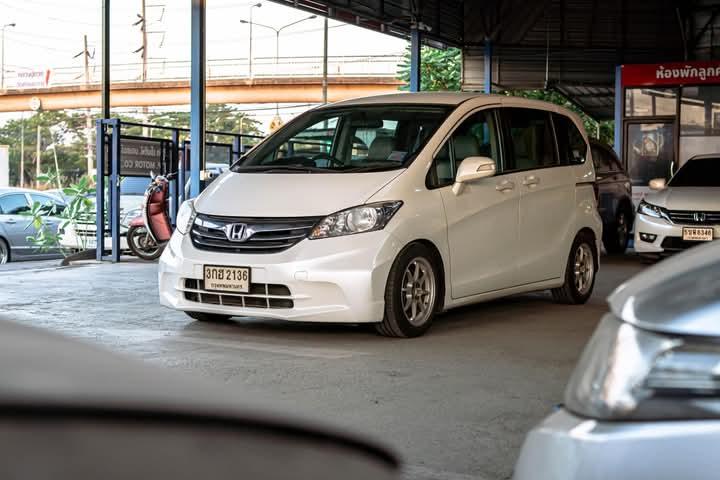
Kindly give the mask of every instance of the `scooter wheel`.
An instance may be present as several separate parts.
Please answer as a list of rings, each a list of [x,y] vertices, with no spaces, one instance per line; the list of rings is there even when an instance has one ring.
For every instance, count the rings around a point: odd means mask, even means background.
[[[150,261],[159,258],[163,250],[162,246],[158,245],[149,234],[145,226],[130,226],[127,232],[127,238],[128,246],[132,253],[144,260]]]

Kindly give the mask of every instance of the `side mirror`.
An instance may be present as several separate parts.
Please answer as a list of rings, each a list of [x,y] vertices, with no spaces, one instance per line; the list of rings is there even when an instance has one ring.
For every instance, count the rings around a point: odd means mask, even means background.
[[[664,190],[666,187],[666,180],[663,178],[656,178],[649,181],[649,188],[652,190],[657,190],[655,191]]]
[[[457,172],[455,182],[453,186],[453,192],[456,196],[461,192],[464,184],[484,178],[494,176],[496,172],[496,165],[494,160],[487,157],[475,156],[465,158],[461,163]]]

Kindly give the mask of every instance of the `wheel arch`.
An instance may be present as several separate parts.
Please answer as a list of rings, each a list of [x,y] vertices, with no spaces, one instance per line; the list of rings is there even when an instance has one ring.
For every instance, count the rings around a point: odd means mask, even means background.
[[[435,258],[436,264],[439,270],[440,290],[438,297],[439,300],[436,306],[436,312],[440,312],[444,309],[446,289],[446,274],[445,263],[439,249],[431,240],[424,238],[420,238],[408,242],[399,252],[403,251],[413,244],[421,244],[430,250]]]

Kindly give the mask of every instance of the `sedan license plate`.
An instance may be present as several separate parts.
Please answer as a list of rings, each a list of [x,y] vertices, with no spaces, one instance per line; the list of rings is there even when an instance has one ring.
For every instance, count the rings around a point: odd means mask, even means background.
[[[250,286],[250,268],[246,267],[210,266],[206,265],[204,268],[204,284],[205,290],[224,291],[238,293],[248,293]]]
[[[712,241],[713,239],[714,229],[711,227],[683,227],[683,240],[688,241]]]

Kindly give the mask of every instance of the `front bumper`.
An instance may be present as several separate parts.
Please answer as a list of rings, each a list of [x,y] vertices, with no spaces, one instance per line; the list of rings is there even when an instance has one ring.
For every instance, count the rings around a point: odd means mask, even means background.
[[[698,242],[682,241],[683,227],[705,227],[705,225],[692,225],[674,224],[662,219],[652,217],[637,213],[634,226],[634,248],[637,253],[644,254],[655,254],[672,253],[683,250],[702,243]],[[648,234],[657,236],[654,240],[650,242],[642,239],[640,234]],[[714,239],[720,239],[720,225],[714,225]]]
[[[640,422],[605,422],[580,418],[565,410],[560,410],[547,418],[527,435],[515,469],[514,480],[525,480],[543,478],[558,480],[598,480],[602,479],[629,480],[675,480],[682,479],[705,480],[716,479],[720,468],[720,456],[716,455],[717,445],[720,440],[720,420],[666,421]]]
[[[60,244],[62,248],[73,250],[94,249],[97,243],[96,236],[96,224],[78,224],[79,230],[77,230],[72,226],[67,227],[61,237]],[[124,251],[129,249],[127,242],[126,229],[121,226],[120,249]],[[110,236],[104,237],[104,248],[108,250],[112,249],[112,240]]]
[[[384,291],[390,268],[401,247],[393,236],[383,231],[319,240],[303,240],[283,252],[268,254],[232,254],[201,250],[194,247],[189,236],[175,231],[159,262],[159,288],[161,304],[179,310],[241,316],[272,318],[300,321],[361,323],[378,322],[382,320],[384,309]],[[203,291],[200,281],[203,277],[203,268],[205,264],[250,267],[253,294],[229,295]]]

